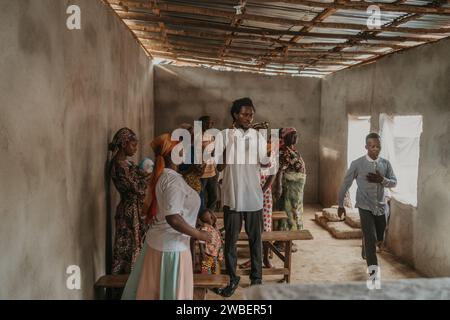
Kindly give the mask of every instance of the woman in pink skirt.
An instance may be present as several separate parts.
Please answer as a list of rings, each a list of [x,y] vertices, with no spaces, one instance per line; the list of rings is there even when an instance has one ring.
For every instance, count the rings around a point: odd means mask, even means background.
[[[190,238],[192,237],[210,243],[211,235],[207,232],[196,229],[195,225],[200,204],[200,198],[197,192],[189,186],[177,171],[178,167],[171,160],[171,152],[178,142],[171,141],[171,134],[165,134],[156,138],[151,144],[155,154],[156,160],[155,168],[150,183],[150,204],[148,212],[150,226],[146,236],[142,251],[136,262],[125,287],[122,299],[176,300],[193,300],[193,280],[192,257],[190,251]]]

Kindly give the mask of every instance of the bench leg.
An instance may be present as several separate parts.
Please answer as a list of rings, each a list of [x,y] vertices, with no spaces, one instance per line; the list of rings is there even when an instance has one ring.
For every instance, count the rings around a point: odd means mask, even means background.
[[[285,262],[285,258],[281,252],[270,242],[267,242],[269,247],[271,250],[271,252],[275,253],[280,259],[281,261]]]
[[[291,271],[291,266],[292,248],[292,241],[286,241],[285,244],[285,254],[284,267],[288,269],[289,271],[289,273],[283,277],[286,283],[290,283]]]
[[[205,300],[206,296],[207,289],[206,288],[202,288],[194,287],[193,301],[194,300]]]

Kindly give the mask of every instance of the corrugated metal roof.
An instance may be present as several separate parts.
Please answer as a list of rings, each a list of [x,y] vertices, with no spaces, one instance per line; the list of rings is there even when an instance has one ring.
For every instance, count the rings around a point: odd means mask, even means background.
[[[370,61],[395,52],[450,36],[450,1],[434,0],[377,0],[369,1],[295,0],[272,2],[265,0],[244,1],[240,0],[180,0],[172,1],[136,0],[132,1],[104,0],[108,2],[135,34],[149,54],[167,63],[195,65],[223,70],[233,70],[302,76],[323,76],[333,72]],[[381,29],[369,29],[367,22],[373,13],[367,13],[366,8],[371,5],[378,5],[380,10]],[[240,6],[241,14],[237,14]]]

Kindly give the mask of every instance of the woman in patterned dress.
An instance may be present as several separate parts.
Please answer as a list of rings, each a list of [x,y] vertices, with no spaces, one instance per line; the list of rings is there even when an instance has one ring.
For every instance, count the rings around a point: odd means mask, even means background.
[[[145,193],[148,185],[149,175],[128,159],[136,153],[138,140],[136,135],[130,128],[121,128],[115,135],[109,146],[112,156],[110,171],[111,177],[116,188],[120,194],[120,202],[117,207],[115,218],[115,239],[114,244],[112,274],[126,274],[130,273],[142,247],[142,243],[147,227],[142,209],[144,204]]]
[[[286,231],[303,229],[303,195],[306,178],[306,169],[304,160],[296,149],[297,139],[297,132],[295,128],[283,128],[281,131],[280,151],[279,156],[280,168],[277,177],[277,191],[276,196],[280,201],[282,208],[286,213],[288,218],[281,221],[280,230]]]
[[[268,169],[262,169],[261,174],[261,185],[263,189],[263,232],[272,232],[272,212],[273,208],[272,193],[272,185],[275,180],[276,175],[270,175],[267,173]],[[267,242],[263,242],[263,263],[265,268],[271,268],[273,267],[270,261],[269,256],[269,246]]]

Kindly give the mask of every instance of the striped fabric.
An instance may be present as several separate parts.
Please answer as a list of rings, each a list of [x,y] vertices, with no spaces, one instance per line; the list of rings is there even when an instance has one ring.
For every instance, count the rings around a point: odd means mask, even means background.
[[[162,258],[161,270],[160,277],[160,300],[175,300],[177,296],[177,289],[180,258],[180,252],[164,252]]]
[[[178,252],[162,252],[154,249],[145,244],[125,287],[122,298],[124,300],[192,300],[193,296],[193,281],[192,258],[189,250]]]

